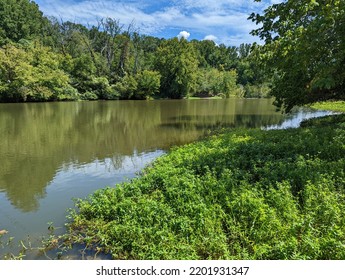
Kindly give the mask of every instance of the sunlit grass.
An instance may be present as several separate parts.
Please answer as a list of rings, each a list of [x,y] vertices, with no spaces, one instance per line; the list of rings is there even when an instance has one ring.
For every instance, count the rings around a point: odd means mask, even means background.
[[[202,141],[173,149],[169,154],[158,159],[143,171],[140,177],[115,188],[108,188],[97,191],[88,198],[76,201],[76,210],[72,210],[67,234],[61,238],[68,245],[80,243],[99,252],[109,253],[114,259],[315,259],[345,259],[345,166],[345,147],[344,114],[306,122],[303,128],[271,131],[264,131],[256,129],[237,129],[212,136]]]
[[[311,108],[322,110],[328,110],[332,111],[345,112],[345,101],[330,101],[326,102],[321,102],[315,103],[311,105]]]

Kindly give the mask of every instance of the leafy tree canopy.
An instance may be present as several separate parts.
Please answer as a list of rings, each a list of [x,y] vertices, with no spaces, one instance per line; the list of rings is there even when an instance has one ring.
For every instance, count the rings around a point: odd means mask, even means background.
[[[164,97],[178,99],[187,96],[195,86],[196,80],[196,73],[198,66],[198,62],[196,52],[192,44],[183,39],[179,40],[176,38],[163,42],[157,52],[156,69],[161,73],[161,92]]]
[[[69,83],[69,77],[59,68],[62,61],[61,55],[53,52],[48,48],[36,42],[33,44],[27,44],[26,46],[9,44],[0,49],[0,101],[10,101],[14,102],[31,101],[41,101],[77,99],[77,91],[71,87]]]
[[[345,99],[345,93],[344,89],[345,73],[344,65],[345,61],[345,0],[288,0],[279,4],[275,4],[266,9],[263,15],[252,14],[249,18],[262,26],[252,31],[252,35],[257,35],[266,42],[261,55],[267,69],[274,77],[272,93],[277,99],[277,106],[285,108],[288,112],[294,105],[301,105],[321,100],[338,99]]]
[[[32,1],[22,0],[0,0],[0,46],[10,41],[17,42],[22,39],[30,39],[39,35],[42,35],[43,27],[48,21],[43,15],[43,14],[39,9],[38,5]]]
[[[139,34],[133,22],[127,29],[116,19],[110,18],[99,19],[95,26],[87,27],[78,23],[44,17],[37,4],[30,0],[0,0],[0,102],[48,101],[61,100],[132,99],[171,98],[182,98],[190,96],[206,97],[217,96],[225,97],[236,96],[264,97],[262,86],[268,84],[262,70],[259,66],[255,48],[247,44],[243,44],[239,47],[218,45],[211,41],[188,40],[175,38],[167,40]]]

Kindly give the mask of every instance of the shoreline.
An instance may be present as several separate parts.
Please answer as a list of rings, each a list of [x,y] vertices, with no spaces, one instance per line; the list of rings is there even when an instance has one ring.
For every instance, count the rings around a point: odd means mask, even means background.
[[[126,197],[122,197],[123,201],[119,201],[117,202],[124,203],[126,199],[128,203],[138,203],[138,199],[134,199],[133,194],[137,194],[139,201],[142,199],[141,203],[145,204],[148,203],[147,199],[152,200],[156,200],[157,203],[166,196],[166,188],[170,187],[170,178],[176,180],[182,180],[180,184],[189,186],[188,190],[193,190],[189,189],[194,187],[194,182],[199,188],[203,188],[200,185],[208,184],[209,179],[218,182],[220,178],[218,176],[214,176],[213,172],[220,173],[223,169],[224,157],[229,157],[227,150],[231,152],[232,148],[224,143],[221,146],[219,142],[224,142],[224,138],[227,138],[228,144],[235,147],[238,145],[246,145],[257,137],[262,137],[263,133],[258,129],[233,129],[229,130],[224,130],[199,141],[179,147],[173,148],[171,152],[155,160],[153,164],[141,171],[141,176],[137,179],[133,180],[128,183],[117,185],[124,190],[122,191],[126,193]],[[59,236],[52,235],[51,239],[45,240],[45,246],[50,249],[53,248],[53,253],[63,248],[63,251],[70,246],[74,248],[77,244],[81,244],[85,243],[85,236],[76,236],[72,229],[69,237],[68,234],[63,234]],[[89,198],[91,200],[78,200],[75,210],[76,211],[79,206],[82,206],[83,211],[85,211],[84,205],[88,205],[89,202],[93,200],[98,193],[107,194],[103,197],[105,198],[110,195],[109,200],[113,195],[113,189],[109,187],[109,194],[107,189],[103,189],[98,192],[92,193]],[[96,240],[92,240],[90,244],[90,254],[97,253],[98,256],[102,251],[107,257],[107,254],[113,254],[109,251],[109,248],[104,248],[99,252],[93,251],[93,249],[102,247],[100,243]],[[95,230],[85,217],[81,217],[77,215],[77,211],[71,214],[75,218],[74,223],[71,219],[69,224],[71,230],[75,223],[79,218],[81,223],[85,223],[90,225],[90,228],[86,229],[86,231],[90,230],[91,234],[93,229]],[[144,195],[141,188],[143,183],[149,187],[155,184],[157,193],[152,198],[152,191]],[[256,155],[255,151],[261,151],[266,149],[261,149],[268,143],[263,143],[268,140],[267,138],[271,137],[269,133],[264,138],[265,141],[261,143],[260,149],[254,146],[250,149],[249,153],[254,153],[253,155],[254,159]],[[331,121],[332,117],[320,119],[321,123],[322,127],[335,125],[337,124]],[[290,132],[273,132],[272,134],[278,133],[280,135],[285,135],[283,138],[291,134],[299,136],[295,129],[289,129]],[[226,172],[234,173],[236,176],[236,172],[241,175],[242,169],[246,169],[241,167],[241,169],[234,170],[230,168],[226,168]],[[206,155],[211,152],[214,153],[210,158],[214,157],[215,163],[211,165],[208,161],[209,159]],[[309,127],[316,126],[312,123],[318,123],[320,121],[310,120],[304,123]],[[185,219],[185,223],[193,223],[194,216],[189,216],[189,219]],[[103,200],[98,201],[100,205],[93,205],[97,208],[104,204]],[[66,258],[72,257],[75,259],[75,254],[71,255],[66,255],[62,256]],[[201,161],[199,158],[203,151],[206,154]],[[168,209],[172,205],[168,204],[164,205],[163,209]],[[259,159],[260,165],[266,164],[263,159]],[[284,145],[293,145],[295,144],[292,140]],[[188,165],[191,161],[198,165],[190,166]],[[110,211],[111,207],[108,209],[105,206],[102,211]],[[179,184],[177,184],[174,192],[178,192]],[[128,258],[122,255],[116,258],[125,259]],[[253,169],[249,171],[248,176],[252,176]],[[69,244],[65,242],[68,238],[72,239]],[[279,142],[277,138],[275,145],[279,146]],[[161,186],[163,179],[164,183],[165,189]],[[207,175],[211,177],[205,178],[206,173],[211,173]],[[164,175],[167,171],[172,172],[167,175]],[[55,257],[60,258],[58,253],[56,257],[52,256],[53,260]],[[192,194],[187,193],[183,195],[189,196]],[[303,127],[296,130],[303,131]],[[137,209],[138,216],[141,209]],[[102,224],[100,230],[102,231],[104,224]],[[169,259],[169,257],[162,257],[162,259]],[[133,191],[127,192],[131,187]],[[316,131],[320,129],[315,127],[314,130]],[[19,258],[25,258],[25,256],[19,256]],[[172,181],[173,185],[177,182]],[[188,181],[193,182],[189,185]],[[273,147],[278,150],[279,147]],[[172,162],[169,163],[169,157]],[[193,195],[190,198],[194,200]],[[33,250],[38,250],[34,248],[30,248]],[[181,169],[179,172],[176,168]],[[197,199],[196,206],[199,202]],[[343,117],[339,116],[339,120]],[[169,220],[165,222],[169,224]],[[53,225],[51,229],[55,229]],[[197,254],[193,257],[197,258]],[[324,123],[329,121],[329,124]],[[127,200],[127,196],[129,194],[128,199],[130,200]],[[299,141],[306,141],[302,139]],[[158,180],[160,184],[155,181]],[[210,187],[217,187],[214,185]],[[149,216],[150,212],[146,214]],[[95,244],[96,247],[92,249]],[[84,235],[81,231],[80,234]],[[196,161],[194,157],[197,157]],[[200,198],[202,200],[204,196]],[[121,211],[120,207],[118,211]],[[189,151],[192,149],[193,152]],[[199,211],[197,214],[200,215]]]
[[[345,231],[345,220],[339,216],[330,221],[327,215],[345,210],[343,189],[344,185],[345,151],[339,139],[344,136],[343,124],[345,120],[344,114],[306,121],[302,128],[291,129],[284,131],[261,131],[257,129],[235,129],[211,136],[206,139],[174,149],[168,154],[156,159],[152,165],[144,169],[140,177],[117,187],[102,189],[90,195],[89,199],[78,201],[68,228],[68,232],[61,240],[68,239],[67,246],[71,246],[75,243],[86,244],[91,251],[97,248],[114,259],[323,259],[341,259],[345,257],[343,250],[338,250],[337,244],[345,241],[345,235],[336,236],[338,229]],[[332,240],[332,254],[326,250],[328,240]],[[315,249],[308,247],[306,242],[312,242]],[[324,207],[324,213],[318,213],[318,207]],[[311,224],[305,224],[309,219]]]

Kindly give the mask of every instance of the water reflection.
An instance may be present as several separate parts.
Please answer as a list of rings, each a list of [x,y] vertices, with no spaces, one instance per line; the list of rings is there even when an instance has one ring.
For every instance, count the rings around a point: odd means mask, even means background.
[[[0,227],[7,230],[18,239],[24,238],[28,235],[36,236],[46,233],[47,222],[52,222],[56,225],[64,225],[67,208],[73,206],[72,197],[84,197],[99,188],[110,186],[132,177],[147,164],[173,146],[191,142],[203,136],[211,130],[223,127],[259,127],[278,123],[284,121],[284,115],[276,112],[271,100],[264,99],[258,100],[231,99],[227,100],[187,100],[88,102],[12,104],[0,104]]]
[[[202,100],[184,101],[171,101],[137,102],[133,101],[109,102],[82,102],[60,103],[22,104],[0,104],[0,155],[2,162],[0,169],[0,188],[6,195],[11,204],[25,212],[35,211],[40,207],[38,201],[46,197],[46,188],[54,178],[58,170],[63,166],[73,163],[90,163],[96,160],[112,159],[113,169],[119,169],[123,164],[124,157],[136,158],[136,154],[157,150],[165,150],[172,146],[190,142],[205,134],[207,130],[223,127],[243,126],[256,127],[278,122],[282,117],[279,113],[275,113],[270,100]]]

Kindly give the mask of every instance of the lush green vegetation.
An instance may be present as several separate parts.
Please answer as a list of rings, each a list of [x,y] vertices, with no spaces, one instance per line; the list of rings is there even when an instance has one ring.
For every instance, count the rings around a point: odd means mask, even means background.
[[[204,97],[254,96],[263,97],[269,95],[269,90],[265,85],[264,73],[260,70],[251,45],[246,44],[236,47],[217,46],[213,41],[187,41],[183,39],[162,39],[139,34],[134,25],[130,25],[126,30],[118,20],[110,18],[100,19],[97,25],[89,28],[77,23],[57,21],[57,19],[44,17],[38,6],[31,0],[0,0],[0,73],[0,102],[117,99],[185,98],[193,96]]]
[[[322,110],[329,110],[339,112],[345,112],[345,101],[332,101],[334,102],[328,101],[330,102],[318,102],[311,105],[312,108]]]
[[[302,128],[276,131],[248,130],[237,129],[220,133],[202,141],[172,150],[169,154],[160,158],[144,170],[139,178],[112,188],[99,190],[88,198],[76,202],[77,209],[72,211],[67,233],[63,238],[67,244],[84,243],[88,248],[111,254],[116,259],[345,259],[345,223],[345,145],[345,115],[338,115],[306,122]]]
[[[200,142],[176,149],[144,170],[140,178],[113,188],[103,189],[76,203],[77,211],[72,213],[64,244],[84,243],[89,248],[111,254],[112,258],[127,259],[345,259],[345,242],[344,193],[345,177],[344,114],[328,118],[305,122],[301,128],[283,131],[239,130],[228,131]],[[68,100],[181,98],[192,96],[227,96],[262,97],[270,93],[277,98],[277,105],[289,111],[295,106],[326,100],[344,100],[345,24],[345,2],[341,0],[290,0],[270,6],[263,15],[253,14],[249,17],[262,26],[251,33],[265,40],[265,45],[218,46],[210,41],[166,40],[138,34],[133,26],[123,29],[117,20],[109,18],[100,20],[97,25],[90,28],[74,23],[45,18],[35,3],[28,0],[0,0],[0,102]],[[337,109],[320,103],[314,106],[325,109]]]
[[[257,35],[266,42],[260,54],[263,67],[273,77],[272,86],[272,93],[277,99],[277,105],[289,110],[294,106],[321,101],[336,99],[345,100],[345,74],[344,70],[345,54],[345,42],[344,38],[345,28],[345,0],[313,0],[309,1],[297,0],[288,0],[281,3],[272,5],[261,15],[253,13],[250,18],[262,27],[252,32],[253,35]]]
[[[294,106],[332,99],[344,100],[344,67],[345,55],[344,26],[345,10],[344,1],[323,0],[301,1],[291,0],[272,5],[266,9],[263,15],[253,13],[249,18],[261,26],[251,32],[266,42],[264,46],[243,44],[238,47],[218,45],[211,41],[163,39],[139,34],[133,24],[124,29],[118,20],[110,18],[100,19],[97,25],[88,28],[78,23],[62,22],[56,19],[44,17],[35,2],[27,0],[0,0],[0,93],[0,102],[68,100],[178,98],[194,96],[201,97],[227,97],[231,95],[247,97],[264,97],[270,95],[276,96],[276,105],[290,111]]]

